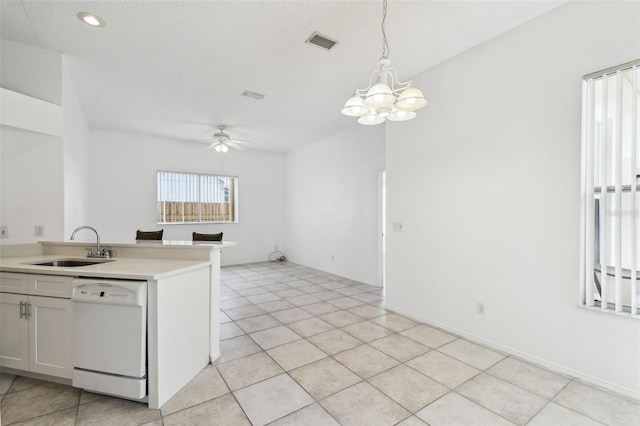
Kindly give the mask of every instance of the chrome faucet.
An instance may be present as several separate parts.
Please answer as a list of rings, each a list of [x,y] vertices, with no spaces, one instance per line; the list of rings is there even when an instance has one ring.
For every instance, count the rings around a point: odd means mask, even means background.
[[[87,249],[88,251],[87,257],[98,258],[107,258],[111,257],[111,249],[106,249],[100,250],[100,238],[98,233],[96,229],[90,226],[80,226],[73,231],[71,235],[70,240],[75,240],[75,234],[79,231],[83,229],[88,229],[93,231],[96,235],[96,253],[93,253],[91,249]]]

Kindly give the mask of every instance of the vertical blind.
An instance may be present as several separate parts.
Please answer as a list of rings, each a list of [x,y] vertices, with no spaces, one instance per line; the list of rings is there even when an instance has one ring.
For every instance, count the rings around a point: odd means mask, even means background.
[[[638,101],[640,59],[633,62],[585,76],[583,82],[582,193],[583,205],[581,219],[582,226],[581,281],[580,303],[586,306],[619,313],[628,312],[638,318],[638,287],[640,260],[640,207],[637,193],[640,180],[640,154],[638,132],[640,120]]]
[[[237,222],[237,178],[235,177],[173,172],[157,171],[157,223],[225,222]]]

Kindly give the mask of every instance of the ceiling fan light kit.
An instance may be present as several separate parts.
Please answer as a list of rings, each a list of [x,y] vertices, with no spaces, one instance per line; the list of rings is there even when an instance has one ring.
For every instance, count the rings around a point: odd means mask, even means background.
[[[225,153],[229,151],[229,148],[233,148],[237,150],[246,150],[244,145],[248,145],[252,143],[252,142],[244,140],[231,139],[229,135],[225,132],[226,126],[224,125],[217,125],[218,131],[214,133],[213,138],[213,143],[208,146],[207,149],[212,149],[218,152]]]
[[[371,75],[368,88],[355,90],[354,95],[347,100],[341,111],[346,116],[359,117],[358,123],[365,125],[374,125],[382,123],[387,120],[396,121],[405,121],[416,117],[415,111],[426,106],[427,101],[421,91],[415,87],[412,81],[402,82],[398,80],[396,70],[390,66],[389,49],[385,31],[385,25],[387,10],[387,0],[383,0],[383,17],[381,26],[383,45],[382,56],[377,65],[378,69],[374,70]]]

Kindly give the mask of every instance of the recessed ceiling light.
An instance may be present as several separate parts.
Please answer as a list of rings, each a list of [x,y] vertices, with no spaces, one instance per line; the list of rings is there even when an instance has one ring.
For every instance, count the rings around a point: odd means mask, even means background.
[[[85,12],[81,12],[77,14],[78,19],[79,19],[86,24],[96,27],[104,27],[105,23],[103,19],[96,15],[89,13]]]

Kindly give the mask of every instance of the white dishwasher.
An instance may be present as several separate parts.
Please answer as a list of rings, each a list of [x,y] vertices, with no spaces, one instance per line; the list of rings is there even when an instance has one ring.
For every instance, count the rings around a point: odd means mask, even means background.
[[[147,326],[147,281],[137,281],[87,279],[80,278],[73,281],[72,299],[73,303],[73,386],[94,392],[112,395],[130,399],[143,400],[147,394],[146,370]]]

